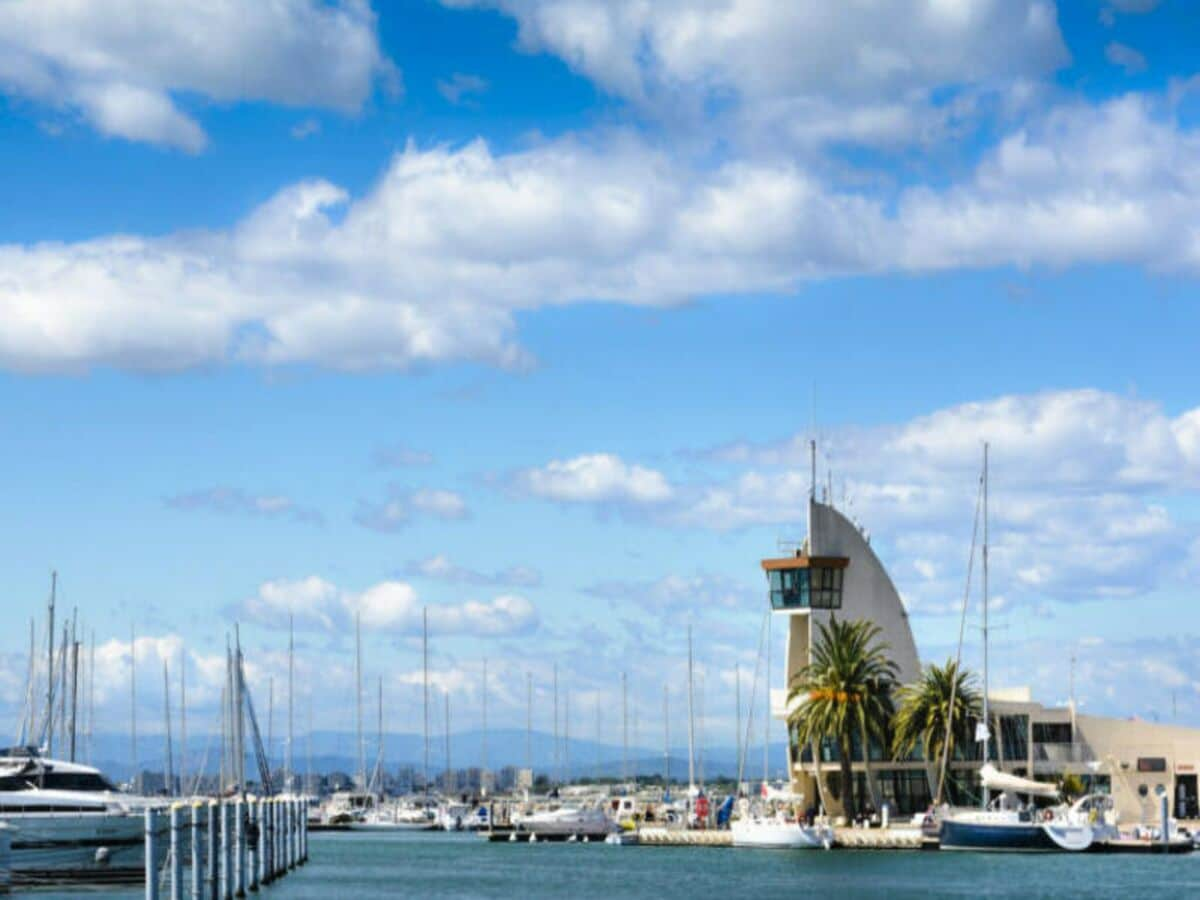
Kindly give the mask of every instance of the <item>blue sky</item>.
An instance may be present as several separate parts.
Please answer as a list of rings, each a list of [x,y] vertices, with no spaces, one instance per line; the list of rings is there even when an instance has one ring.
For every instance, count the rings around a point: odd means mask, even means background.
[[[256,683],[283,678],[286,612],[296,613],[302,687],[321,726],[350,727],[352,610],[368,625],[367,672],[385,674],[394,728],[416,728],[419,610],[431,609],[436,684],[449,690],[462,728],[478,720],[480,661],[488,656],[494,723],[520,724],[523,672],[532,671],[544,702],[555,662],[582,734],[630,671],[647,719],[669,680],[681,714],[684,623],[697,627],[710,731],[732,743],[733,664],[752,671],[765,599],[757,561],[802,532],[806,440],[815,433],[838,500],[866,524],[908,604],[926,658],[952,650],[981,442],[993,444],[997,682],[1036,685],[1040,700],[1062,701],[1072,652],[1084,710],[1200,723],[1200,669],[1194,660],[1200,537],[1196,274],[1200,269],[1200,80],[1192,67],[1197,25],[1185,2],[1004,0],[778,8],[751,0],[675,0],[652,5],[594,0],[293,0],[227,21],[203,2],[61,4],[11,3],[0,22],[0,380],[6,508],[0,544],[14,626],[0,642],[0,716],[15,722],[23,696],[26,618],[41,613],[51,568],[98,644],[98,727],[124,727],[129,624],[137,628],[146,728],[156,727],[161,659],[186,657],[197,719],[214,719],[217,651],[236,620],[254,654]]]

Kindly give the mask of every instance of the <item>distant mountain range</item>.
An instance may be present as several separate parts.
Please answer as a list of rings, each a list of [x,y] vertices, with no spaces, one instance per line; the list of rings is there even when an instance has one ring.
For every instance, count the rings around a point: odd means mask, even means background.
[[[536,731],[529,736],[529,751],[535,771],[550,774],[560,769],[571,778],[594,776],[613,777],[622,771],[622,746],[573,738],[559,746],[564,758],[556,763],[553,735]],[[311,757],[313,773],[352,772],[357,768],[356,735],[347,732],[319,731],[312,734]],[[98,734],[93,737],[91,759],[110,778],[125,780],[133,773],[129,736],[116,734]],[[526,731],[519,729],[496,729],[487,733],[488,768],[494,771],[507,766],[523,767],[527,764]],[[422,735],[404,732],[384,734],[384,763],[387,771],[422,766],[424,752]],[[455,769],[479,767],[482,760],[483,734],[478,729],[450,735],[450,764]],[[203,766],[208,772],[216,772],[220,758],[219,735],[189,736],[187,768],[190,773]],[[736,748],[729,746],[707,746],[696,754],[706,777],[735,776],[737,767]],[[139,736],[137,743],[138,769],[163,772],[166,752],[164,734]],[[643,746],[628,748],[627,772],[660,776],[664,771],[664,752]],[[446,736],[430,735],[429,764],[431,776],[446,768]],[[307,770],[310,751],[307,734],[296,735],[292,766],[299,772]],[[669,767],[672,778],[687,778],[687,747],[671,747]],[[762,777],[762,744],[752,744],[747,757],[745,779]],[[771,777],[781,777],[785,769],[785,743],[773,742],[770,749]],[[283,766],[286,742],[278,737],[273,740],[269,755],[273,768]],[[367,768],[372,768],[377,757],[377,734],[364,735]],[[87,759],[83,741],[78,741],[80,759]],[[179,744],[175,740],[175,766],[179,767]],[[248,766],[253,765],[252,752],[248,747]],[[67,755],[56,745],[55,756]]]

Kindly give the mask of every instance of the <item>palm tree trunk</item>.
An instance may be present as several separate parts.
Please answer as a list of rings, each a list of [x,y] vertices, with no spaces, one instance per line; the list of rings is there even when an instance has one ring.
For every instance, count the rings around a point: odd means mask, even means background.
[[[879,805],[877,800],[875,787],[871,776],[869,740],[867,732],[863,728],[861,736],[862,745],[864,750],[864,779],[871,807],[878,811]]]
[[[847,735],[839,735],[838,744],[842,785],[841,796],[843,807],[843,814],[849,822],[856,810],[852,776],[851,743]]]
[[[819,747],[817,742],[814,739],[811,743],[811,749],[814,766],[814,778],[817,788],[819,806],[823,814],[827,814],[829,809],[826,797],[826,789],[820,765]]]

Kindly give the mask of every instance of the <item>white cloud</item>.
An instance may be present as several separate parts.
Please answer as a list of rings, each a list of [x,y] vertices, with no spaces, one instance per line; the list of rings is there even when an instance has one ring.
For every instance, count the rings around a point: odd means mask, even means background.
[[[207,141],[201,126],[175,103],[179,94],[193,94],[217,101],[262,100],[296,106],[317,106],[352,112],[361,107],[377,78],[396,84],[397,74],[380,49],[368,0],[282,0],[270,3],[235,4],[180,0],[94,0],[84,3],[67,0],[17,1],[0,5],[0,91],[78,112],[104,135],[199,151]]]
[[[321,129],[321,124],[318,119],[310,117],[296,124],[290,129],[290,133],[293,138],[297,140],[303,140],[309,137],[320,133]]]
[[[470,517],[470,510],[464,498],[456,492],[442,489],[422,489],[407,491],[391,487],[386,498],[378,502],[360,501],[354,520],[363,527],[382,532],[397,532],[408,526],[415,515],[423,515],[447,521],[463,520]]]
[[[1090,389],[1010,396],[947,408],[899,425],[837,430],[823,439],[819,494],[826,494],[826,469],[833,467],[833,500],[883,539],[886,559],[894,555],[897,581],[914,613],[946,613],[957,609],[984,440],[992,444],[992,556],[995,593],[1015,598],[1089,599],[1136,596],[1185,579],[1196,565],[1197,528],[1171,514],[1170,499],[1194,497],[1200,488],[1200,442],[1196,438],[1200,409],[1170,417],[1156,403]],[[801,537],[809,497],[808,434],[768,443],[727,445],[692,457],[735,469],[715,479],[661,480],[654,502],[623,502],[643,519],[659,525],[721,531],[760,526],[791,528]],[[526,494],[603,506],[615,499],[603,491],[533,489],[525,480]],[[668,596],[661,590],[643,590],[645,596]],[[698,588],[683,581],[682,595]]]
[[[181,510],[201,510],[229,514],[238,514],[274,518],[283,518],[298,522],[321,524],[325,519],[318,510],[300,504],[290,497],[280,494],[253,494],[239,489],[226,486],[217,486],[196,491],[179,494],[166,498],[164,502],[169,507]]]
[[[459,603],[429,603],[422,600],[414,587],[403,580],[387,580],[358,591],[343,589],[317,575],[297,580],[280,579],[263,583],[254,597],[249,598],[240,605],[239,614],[248,620],[270,627],[281,628],[292,613],[297,629],[345,632],[357,612],[365,629],[403,634],[420,633],[423,611],[427,611],[430,631],[443,635],[505,636],[524,633],[536,627],[538,622],[537,610],[526,598],[510,594],[498,595],[489,600],[469,600]]]
[[[540,467],[525,469],[515,474],[511,482],[516,490],[539,498],[568,503],[659,504],[671,497],[671,489],[662,473],[646,467],[628,464],[613,454],[595,453],[564,460],[555,460]]]
[[[410,562],[405,569],[406,574],[419,576],[457,584],[490,585],[517,587],[535,587],[540,585],[542,580],[541,572],[526,566],[514,566],[493,572],[485,572],[457,564],[441,553],[426,558]]]
[[[1133,74],[1146,70],[1147,64],[1144,55],[1135,49],[1127,45],[1114,41],[1105,46],[1105,57],[1111,63],[1122,68],[1126,74]]]
[[[467,105],[473,103],[473,95],[484,93],[489,87],[488,81],[479,76],[462,73],[454,73],[450,79],[438,79],[437,88],[440,94],[452,105]]]
[[[1001,141],[968,179],[945,189],[907,188],[890,201],[867,191],[836,190],[799,164],[733,161],[696,171],[630,137],[611,137],[595,146],[570,138],[499,156],[480,140],[456,149],[410,147],[395,156],[378,185],[358,200],[326,181],[301,182],[284,189],[228,231],[149,238],[112,236],[73,244],[0,245],[0,366],[26,371],[67,371],[101,365],[159,372],[227,362],[271,365],[312,364],[350,370],[401,368],[462,359],[520,368],[530,361],[512,337],[518,311],[596,300],[632,304],[677,304],[698,296],[792,291],[806,280],[856,273],[925,272],[963,268],[1117,262],[1196,273],[1200,264],[1200,140],[1149,98],[1132,95],[1101,105],[1058,108]]]
[[[519,22],[519,43],[529,51],[550,51],[612,93],[640,102],[689,90],[719,96],[730,91],[744,98],[815,95],[868,98],[1021,75],[1038,75],[1052,70],[1067,61],[1053,3],[1042,0],[971,0],[951,3],[926,0],[898,3],[875,0],[838,5],[836,12],[819,0],[781,4],[770,0],[482,0],[442,0],[447,6],[500,8]]]

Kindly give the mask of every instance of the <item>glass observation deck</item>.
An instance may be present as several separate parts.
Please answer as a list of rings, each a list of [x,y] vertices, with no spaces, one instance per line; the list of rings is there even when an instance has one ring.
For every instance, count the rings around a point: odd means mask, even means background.
[[[768,578],[771,607],[776,610],[840,609],[842,605],[842,592],[844,572],[850,561],[843,557],[810,557],[798,554],[793,557],[762,560],[762,566]]]

